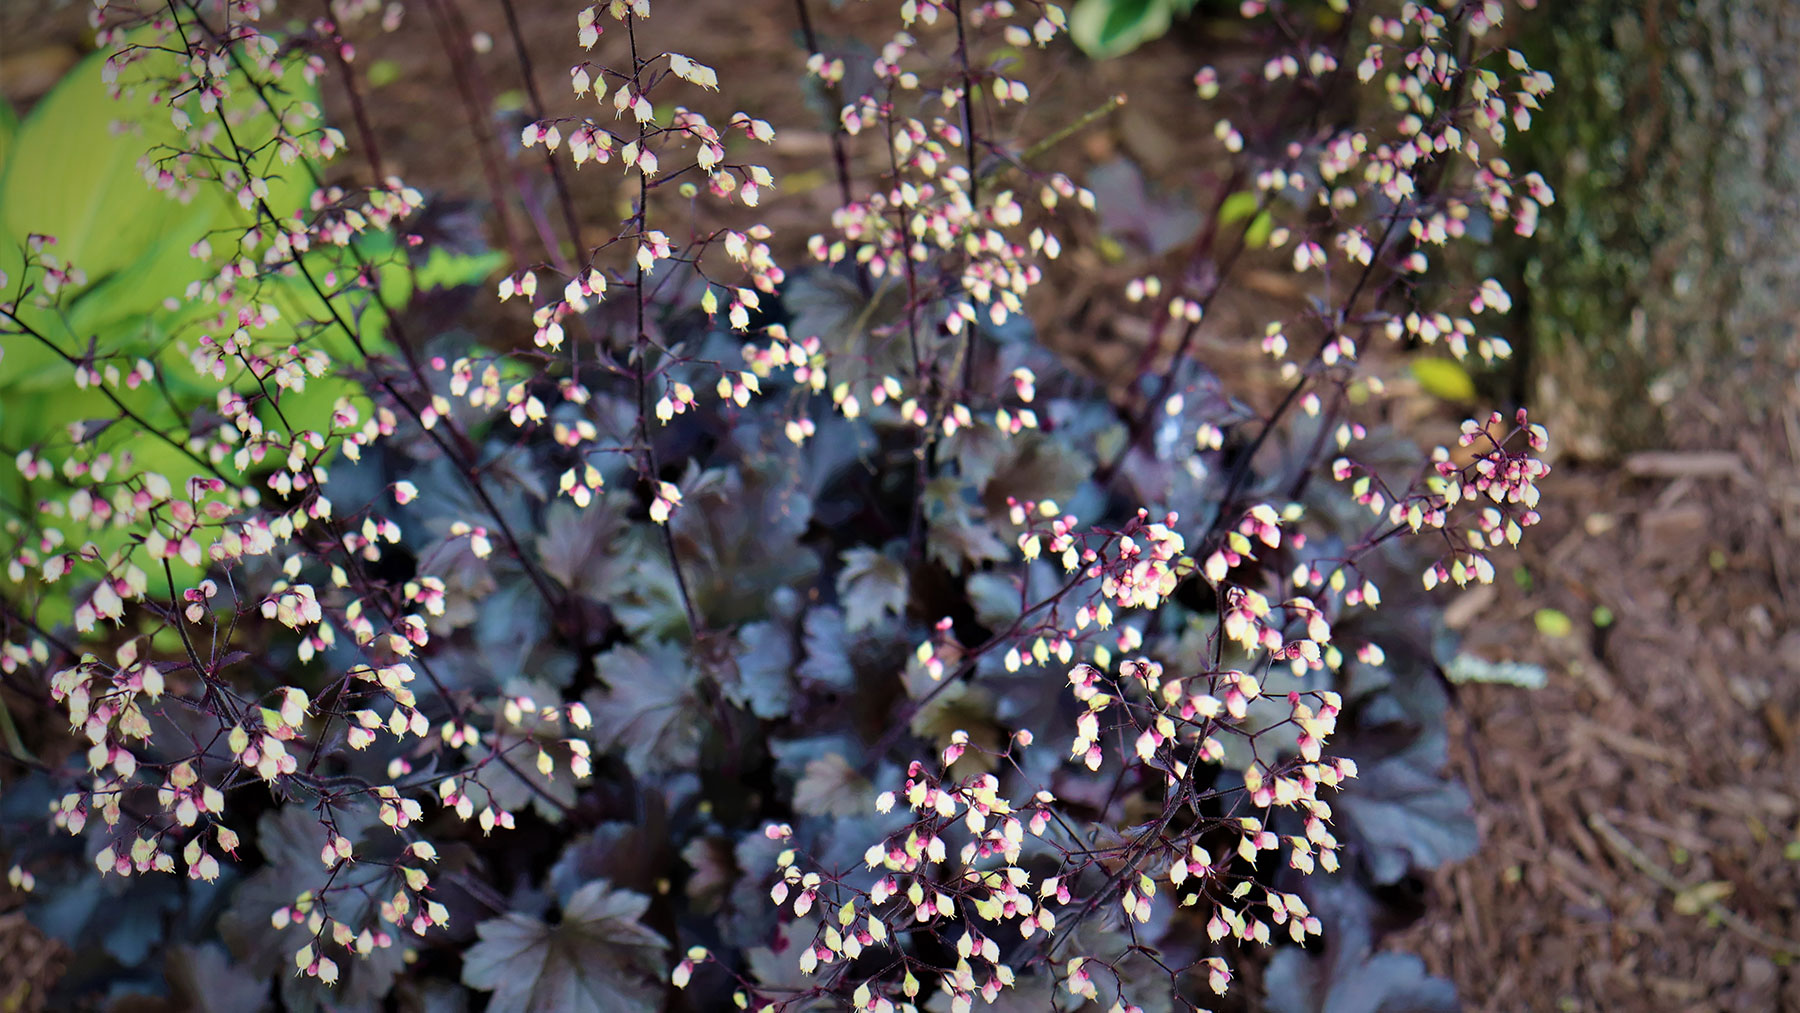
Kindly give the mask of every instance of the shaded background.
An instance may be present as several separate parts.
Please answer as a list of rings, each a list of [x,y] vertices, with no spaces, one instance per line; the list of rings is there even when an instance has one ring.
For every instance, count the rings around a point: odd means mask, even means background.
[[[1560,456],[1545,489],[1545,520],[1499,583],[1458,598],[1450,613],[1471,654],[1544,666],[1544,687],[1459,686],[1452,765],[1474,794],[1484,840],[1479,855],[1416,886],[1423,919],[1390,944],[1421,954],[1476,1010],[1768,1010],[1799,1007],[1800,903],[1800,626],[1796,626],[1800,461],[1800,6],[1778,0],[1576,1],[1521,19],[1515,44],[1557,77],[1557,91],[1513,157],[1546,176],[1560,195],[1535,240],[1483,250],[1467,267],[1504,278],[1515,295],[1513,367],[1480,378],[1482,405],[1523,403],[1548,417]],[[1034,114],[1067,123],[1108,93],[1127,92],[1132,102],[1060,150],[1057,167],[1084,179],[1153,180],[1105,229],[1153,254],[1166,241],[1164,213],[1210,181],[1211,130],[1189,127],[1193,69],[1233,58],[1232,12],[1201,9],[1125,59],[1066,65],[1082,86],[1036,81]],[[475,157],[445,142],[436,122],[454,84],[436,57],[372,36],[357,63],[379,96],[369,113],[388,168],[447,202],[485,196]],[[681,12],[736,102],[774,120],[800,122],[802,56],[788,4],[696,0]],[[1049,342],[1082,368],[1122,385],[1135,374],[1146,338],[1109,312],[1131,270],[1096,237],[1072,245],[1035,312]],[[82,4],[0,0],[0,93],[22,114],[86,51]],[[774,149],[786,199],[770,207],[769,225],[796,235],[835,201],[826,134],[788,130]],[[1231,322],[1268,319],[1262,302],[1300,297],[1281,270],[1252,268],[1213,314],[1197,353],[1231,384],[1252,366]],[[53,977],[57,958],[16,913],[0,915],[0,966]],[[516,137],[522,86],[508,53],[472,53],[495,91],[497,135]],[[526,34],[544,55],[567,50],[571,5],[523,0]],[[619,217],[615,174],[578,177],[577,202],[586,221],[609,230]],[[1463,405],[1423,390],[1400,397],[1421,435],[1463,417]],[[880,25],[887,9],[853,4],[833,13],[834,24]],[[497,13],[468,3],[469,31],[504,38]],[[567,95],[560,56],[536,67],[544,94]],[[515,326],[478,299],[476,329]]]

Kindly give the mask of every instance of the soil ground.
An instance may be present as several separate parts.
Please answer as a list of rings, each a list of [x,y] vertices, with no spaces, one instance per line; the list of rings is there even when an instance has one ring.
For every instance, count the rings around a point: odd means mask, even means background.
[[[1800,846],[1795,846],[1799,775],[1800,641],[1794,582],[1800,408],[1790,403],[1784,420],[1763,430],[1729,421],[1689,450],[1627,459],[1623,468],[1564,467],[1545,488],[1547,520],[1520,560],[1531,590],[1509,583],[1457,610],[1473,648],[1490,657],[1539,662],[1549,668],[1549,684],[1536,692],[1486,685],[1462,689],[1454,764],[1475,793],[1484,844],[1476,859],[1436,876],[1437,902],[1424,922],[1396,941],[1457,981],[1470,1010],[1800,1010],[1800,978],[1790,960],[1800,955]],[[1554,639],[1535,632],[1534,614],[1551,607],[1574,619],[1575,633]],[[1599,606],[1611,611],[1615,621],[1601,630],[1589,618]]]
[[[1389,944],[1422,954],[1434,971],[1454,979],[1472,1011],[1800,1010],[1800,834],[1800,450],[1800,395],[1773,422],[1751,423],[1724,391],[1693,409],[1681,446],[1612,463],[1562,461],[1544,488],[1545,518],[1499,584],[1460,600],[1451,614],[1474,654],[1544,665],[1548,683],[1537,691],[1486,684],[1460,687],[1452,764],[1474,793],[1484,844],[1475,859],[1436,875],[1426,918]],[[1035,114],[1066,123],[1114,92],[1128,92],[1131,103],[1051,156],[1070,174],[1125,154],[1155,178],[1207,193],[1207,130],[1192,126],[1190,75],[1203,60],[1186,40],[1166,40],[1123,61],[1065,70],[1071,80],[1040,82]],[[446,196],[484,199],[480,166],[463,137],[442,134],[437,106],[455,101],[440,53],[370,37],[358,62],[366,74],[380,62],[399,73],[372,109],[372,129],[392,171]],[[717,67],[733,102],[775,121],[803,121],[794,84],[802,61],[789,4],[698,2],[683,49]],[[82,8],[39,1],[0,10],[0,89],[22,111],[80,52]],[[1143,337],[1102,327],[1105,293],[1124,280],[1090,249],[1076,244],[1050,318],[1061,322],[1056,340],[1089,370],[1114,377],[1134,369]],[[793,210],[772,206],[770,225],[804,221],[835,200],[826,134],[788,129],[774,153]],[[563,101],[573,49],[573,5],[520,0],[541,91]],[[1229,304],[1214,314],[1199,351],[1229,382],[1242,350]],[[617,220],[612,171],[589,169],[580,186],[582,215],[596,232]],[[510,57],[498,52],[474,56],[495,96],[519,89]],[[507,44],[496,4],[464,2],[470,29]],[[849,5],[821,19],[829,33],[876,21],[875,5]],[[1284,297],[1280,273],[1250,271],[1246,299]],[[1549,637],[1534,620],[1547,608],[1572,619],[1570,633]],[[1453,414],[1424,401],[1403,412],[1436,429]],[[405,16],[425,19],[430,5],[416,2]]]

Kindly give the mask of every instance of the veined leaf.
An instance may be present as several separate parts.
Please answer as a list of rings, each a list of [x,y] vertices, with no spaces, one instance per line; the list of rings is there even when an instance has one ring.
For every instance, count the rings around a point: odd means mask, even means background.
[[[882,621],[887,614],[904,615],[910,589],[906,572],[900,563],[873,549],[857,548],[843,552],[844,567],[837,576],[837,587],[844,610],[847,629],[853,632],[873,626]]]
[[[479,990],[494,992],[487,1008],[490,1013],[644,1013],[658,1009],[667,943],[662,936],[638,923],[651,902],[645,895],[611,888],[606,880],[597,880],[578,889],[564,908],[561,921],[553,926],[531,916],[514,913],[478,924],[479,941],[464,955],[462,983]]]
[[[680,647],[658,642],[640,649],[624,646],[615,647],[595,659],[596,672],[609,688],[588,693],[587,703],[594,716],[594,737],[601,748],[619,747],[628,765],[640,775],[693,765],[700,754],[704,710],[696,694],[697,672]]]
[[[1448,1013],[1459,1008],[1453,983],[1430,975],[1421,959],[1410,954],[1379,950],[1375,923],[1379,915],[1376,900],[1347,874],[1309,876],[1301,892],[1324,925],[1324,946],[1311,954],[1293,946],[1278,949],[1265,972],[1267,1008],[1278,1013]]]

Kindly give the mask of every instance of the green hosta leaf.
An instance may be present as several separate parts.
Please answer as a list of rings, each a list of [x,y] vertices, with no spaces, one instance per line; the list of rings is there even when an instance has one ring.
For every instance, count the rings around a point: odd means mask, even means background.
[[[644,895],[612,888],[602,879],[583,886],[571,897],[556,925],[517,912],[478,924],[479,941],[465,954],[461,981],[472,988],[493,993],[487,1008],[490,1013],[646,1013],[657,1010],[668,944],[662,936],[639,923],[651,900]]]
[[[1079,0],[1070,15],[1069,28],[1071,39],[1093,59],[1105,59],[1121,56],[1167,32],[1171,21],[1171,6],[1168,0]]]
[[[441,247],[433,247],[427,255],[425,263],[417,266],[414,272],[419,289],[449,288],[480,283],[507,264],[509,257],[502,251],[469,254],[454,252]]]
[[[191,244],[211,225],[230,213],[226,195],[210,187],[186,204],[151,190],[138,169],[138,159],[154,146],[180,143],[166,110],[147,105],[141,98],[116,101],[108,96],[100,74],[105,57],[96,53],[73,68],[33,111],[16,133],[0,184],[0,265],[16,278],[22,241],[30,233],[53,235],[58,240],[52,251],[62,260],[83,269],[93,284],[141,262],[146,253],[183,236]],[[184,265],[196,277],[202,268],[191,261]],[[115,121],[126,129],[114,132]]]
[[[55,313],[22,306],[17,311],[46,341],[25,334],[0,335],[0,444],[13,449],[66,441],[71,423],[120,418],[120,410],[97,389],[75,389],[71,367],[59,353],[86,355],[90,346],[99,356],[149,360],[158,372],[156,383],[113,389],[139,421],[124,418],[84,441],[96,452],[131,453],[132,462],[113,471],[120,480],[155,471],[177,484],[207,471],[161,435],[186,433],[192,408],[210,408],[217,388],[195,377],[175,338],[185,324],[213,307],[185,299],[186,287],[213,269],[188,254],[196,240],[249,226],[255,216],[219,187],[204,187],[184,202],[149,187],[138,169],[139,158],[183,143],[165,107],[134,98],[112,100],[101,77],[103,57],[97,54],[74,67],[14,132],[0,128],[9,139],[0,172],[0,271],[20,280],[26,236],[47,233],[58,240],[48,252],[86,272],[88,285],[65,294]],[[282,397],[292,423],[321,430],[337,397],[362,393],[354,380],[323,376]],[[312,180],[303,165],[267,165],[268,207],[283,216],[302,206]],[[231,105],[236,137],[248,149],[262,148],[274,127],[268,114],[251,111],[246,88]],[[27,484],[12,470],[0,478],[0,497],[13,503],[56,494],[55,483]],[[275,89],[305,102],[316,94],[295,69]],[[91,534],[102,555],[119,551],[127,538],[123,531],[107,528]],[[68,602],[52,599],[38,618],[53,625],[67,619]],[[171,562],[177,584],[197,580],[198,569],[176,559]],[[237,472],[228,458],[217,469],[232,478]],[[268,286],[274,295],[292,285],[286,281]]]
[[[24,238],[31,233],[56,236],[55,256],[84,270],[90,284],[67,305],[63,323],[42,329],[57,337],[73,331],[72,344],[97,335],[100,351],[128,351],[175,367],[180,356],[158,356],[157,349],[178,321],[206,308],[180,304],[173,310],[163,307],[164,299],[182,299],[186,284],[209,273],[206,265],[188,256],[189,247],[213,230],[249,225],[254,217],[221,188],[205,187],[185,202],[150,188],[138,170],[139,159],[153,150],[183,144],[165,106],[151,106],[139,98],[111,99],[100,76],[105,57],[97,53],[73,68],[16,131],[0,172],[0,269],[17,278]],[[8,338],[8,387],[21,383],[66,388],[66,372],[48,351]],[[303,165],[282,166],[278,162],[264,168],[270,188],[266,203],[280,216],[301,207],[312,182]],[[241,144],[254,149],[270,135],[272,124],[266,114],[244,116],[234,127]],[[279,91],[306,99],[316,94],[295,69],[279,85]]]
[[[173,141],[175,134],[166,117],[139,101],[115,102],[107,96],[97,55],[75,66],[15,131],[1,128],[11,138],[0,174],[0,269],[18,283],[28,234],[54,234],[59,242],[49,252],[87,272],[89,287],[66,301],[63,318],[21,305],[17,312],[65,353],[85,352],[90,337],[99,352],[123,352],[167,362],[185,374],[177,355],[159,356],[155,341],[160,329],[149,321],[166,295],[176,295],[204,270],[184,249],[209,227],[237,220],[223,198],[209,192],[186,205],[148,188],[135,166],[149,145]],[[76,390],[71,369],[54,349],[28,335],[0,335],[0,443],[15,449],[68,438],[64,427],[79,420],[113,418],[119,413],[97,389]],[[173,448],[141,434],[134,422],[114,426],[95,442],[99,450],[115,450],[128,443],[142,470],[161,470],[177,482],[199,470]],[[165,432],[182,430],[179,419],[147,387],[119,393],[151,425]],[[29,500],[23,480],[9,468],[0,491],[11,503]],[[103,552],[117,549],[119,540],[103,533],[98,542]],[[132,319],[132,326],[103,329],[102,325],[118,319]],[[116,119],[129,125],[122,133],[111,129]]]
[[[19,124],[10,102],[0,101],[0,175],[3,175],[7,159],[18,130]]]

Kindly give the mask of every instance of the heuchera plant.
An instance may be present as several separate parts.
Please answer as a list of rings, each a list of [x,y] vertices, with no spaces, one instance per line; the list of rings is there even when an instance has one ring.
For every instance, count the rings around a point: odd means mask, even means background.
[[[1226,993],[1253,946],[1291,941],[1262,972],[1272,1008],[1433,1008],[1454,1002],[1406,956],[1372,953],[1375,887],[1471,851],[1466,795],[1442,780],[1444,696],[1433,678],[1435,587],[1493,580],[1491,553],[1534,524],[1547,435],[1523,413],[1478,417],[1426,454],[1382,426],[1384,382],[1412,356],[1504,357],[1482,319],[1510,308],[1502,287],[1439,269],[1451,241],[1533,230],[1550,188],[1502,157],[1551,81],[1500,42],[1501,2],[1241,4],[1259,53],[1197,70],[1192,123],[1214,132],[1227,173],[1176,253],[1142,267],[1116,305],[1143,310],[1146,367],[1127,390],[1084,379],[1038,339],[1033,291],[1098,230],[1095,191],[1048,167],[1060,142],[1117,108],[1113,97],[1073,123],[1031,117],[1032,82],[1068,60],[1062,8],[1033,0],[903,0],[884,39],[827,41],[796,2],[811,92],[827,100],[835,208],[812,236],[776,236],[758,210],[788,198],[761,159],[782,125],[734,108],[729,79],[671,46],[684,34],[647,0],[616,0],[578,12],[568,42],[570,96],[530,96],[519,148],[495,143],[454,0],[423,5],[458,79],[505,254],[474,257],[422,193],[386,173],[373,136],[323,124],[315,82],[341,88],[356,115],[377,98],[351,72],[358,23],[415,31],[379,5],[339,0],[309,24],[278,28],[264,0],[98,5],[100,57],[75,77],[119,100],[98,110],[158,198],[120,203],[112,232],[30,199],[32,122],[7,149],[1,324],[7,397],[7,573],[0,663],[12,711],[51,701],[74,740],[9,734],[5,816],[13,886],[46,896],[39,921],[115,969],[87,962],[71,988],[164,975],[265,1007],[272,979],[294,1009],[463,1008],[454,981],[491,994],[488,1010],[813,1009],[1202,1009]],[[1260,348],[1275,395],[1233,390],[1196,356],[1209,309],[1250,264],[1283,264],[1305,298],[1270,305],[1265,327],[1215,337]],[[462,330],[466,289],[503,257],[506,334]],[[589,235],[575,198],[594,187],[629,209],[611,235]],[[516,59],[531,68],[511,0],[502,0]],[[174,946],[158,949],[132,922],[164,925]],[[506,219],[525,206],[540,247]]]

